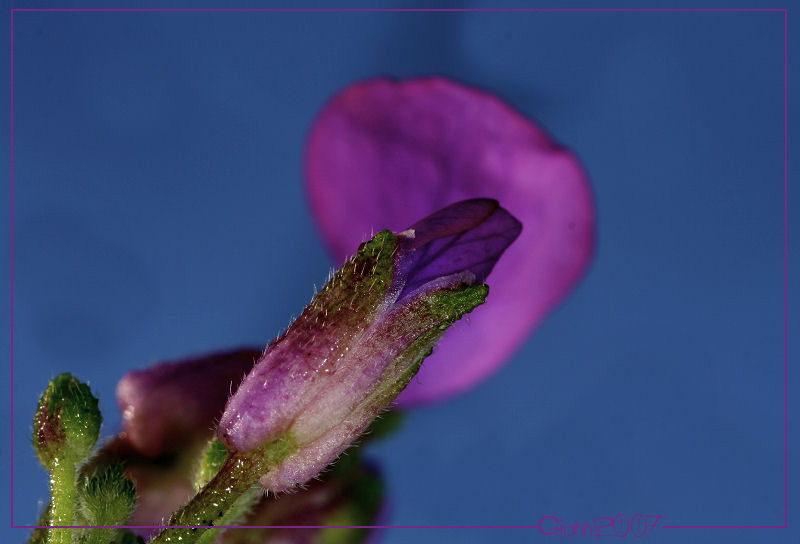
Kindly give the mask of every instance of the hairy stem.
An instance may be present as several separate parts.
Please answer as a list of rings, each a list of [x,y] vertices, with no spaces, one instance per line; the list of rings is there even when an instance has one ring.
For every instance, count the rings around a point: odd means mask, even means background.
[[[263,490],[258,487],[254,487],[243,493],[235,503],[227,510],[219,520],[218,525],[231,525],[235,524],[247,515],[251,511],[253,507],[263,495]],[[198,544],[213,544],[217,536],[226,529],[209,529],[198,539]]]
[[[252,489],[258,478],[269,471],[289,455],[295,451],[296,447],[291,439],[281,438],[249,452],[234,452],[229,455],[215,477],[196,495],[184,506],[172,515],[169,521],[169,527],[160,532],[150,544],[165,544],[170,543],[195,544],[203,534],[211,528],[226,523],[226,512],[236,505],[241,496]],[[173,528],[177,526],[185,528]]]
[[[53,464],[50,474],[51,497],[49,526],[69,526],[74,524],[74,513],[76,492],[76,463],[72,460],[65,457]],[[56,529],[50,528],[48,536],[48,544],[72,544],[72,529]]]

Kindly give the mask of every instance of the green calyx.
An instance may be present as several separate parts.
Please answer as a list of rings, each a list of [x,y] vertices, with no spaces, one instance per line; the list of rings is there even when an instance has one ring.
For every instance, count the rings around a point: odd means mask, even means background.
[[[378,311],[391,286],[394,272],[394,260],[398,239],[391,231],[385,230],[375,235],[370,241],[361,244],[356,255],[346,263],[329,280],[303,314],[314,320],[315,328],[322,329],[329,323],[335,323],[341,317],[350,334],[356,334],[358,329],[366,327],[371,317]],[[324,319],[319,316],[324,315]]]
[[[418,322],[419,329],[425,330],[387,369],[381,379],[383,385],[375,392],[376,396],[385,398],[390,402],[404,389],[419,370],[425,358],[432,354],[434,346],[449,327],[464,315],[485,302],[489,289],[487,285],[475,285],[439,290],[423,296],[409,305],[410,312]]]
[[[333,279],[340,275],[343,280],[354,281],[356,291],[362,294],[374,295],[378,301],[389,288],[392,282],[394,267],[394,258],[397,247],[398,239],[390,230],[384,230],[379,232],[368,241],[361,244],[355,257],[343,266]],[[335,281],[330,282],[335,285]]]
[[[361,402],[354,412],[370,407],[382,409],[390,404],[408,384],[419,370],[425,358],[432,354],[434,345],[439,341],[447,329],[464,315],[485,302],[489,289],[487,285],[477,285],[443,289],[421,296],[405,305],[401,312],[390,320],[391,324],[383,333],[393,337],[406,333],[409,328],[423,332],[387,367],[378,381],[379,385]]]
[[[33,445],[43,466],[50,471],[62,458],[73,462],[79,462],[89,455],[97,440],[102,420],[98,404],[98,399],[93,396],[88,385],[82,383],[66,372],[52,380],[40,398],[34,419],[33,432]]]
[[[458,320],[465,314],[470,312],[478,306],[484,304],[489,292],[489,286],[485,284],[480,285],[468,286],[452,289],[447,289],[434,293],[431,303],[432,309],[446,321],[448,322],[448,326]]]
[[[363,278],[364,282],[356,288],[371,293],[383,295],[390,287],[394,270],[394,255],[397,250],[397,237],[389,230],[382,230],[368,241],[358,246],[358,252],[352,261],[353,273],[358,277]],[[341,270],[347,273],[347,264]]]

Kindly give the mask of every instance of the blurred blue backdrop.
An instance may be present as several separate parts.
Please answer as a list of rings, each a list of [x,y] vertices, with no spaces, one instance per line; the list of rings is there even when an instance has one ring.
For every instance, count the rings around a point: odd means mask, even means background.
[[[107,434],[119,426],[113,388],[124,372],[153,362],[241,344],[266,344],[300,311],[331,265],[309,215],[302,184],[301,155],[309,123],[328,97],[354,80],[380,75],[442,74],[492,91],[541,124],[580,156],[591,177],[598,211],[598,251],[588,277],[499,374],[461,398],[413,412],[401,431],[370,450],[384,468],[391,495],[390,524],[536,525],[545,515],[571,522],[621,514],[661,514],[663,525],[781,525],[784,521],[784,33],[783,13],[51,13],[16,13],[14,20],[14,524],[32,524],[47,495],[47,480],[30,447],[31,414],[47,379],[65,370],[89,381],[101,400]],[[511,542],[554,539],[532,531],[394,531],[385,532],[385,542]],[[662,529],[649,537],[654,542],[789,542],[788,531]],[[9,437],[3,437],[2,464],[9,465]],[[11,540],[23,541],[26,531],[15,530]]]

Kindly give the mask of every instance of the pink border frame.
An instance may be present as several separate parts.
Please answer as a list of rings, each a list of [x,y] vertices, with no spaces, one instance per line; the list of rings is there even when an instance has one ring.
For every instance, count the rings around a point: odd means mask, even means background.
[[[10,527],[18,529],[34,529],[43,527],[35,525],[14,525],[14,434],[13,347],[13,236],[14,132],[13,99],[14,49],[14,12],[264,12],[489,12],[783,12],[784,16],[784,322],[784,503],[784,525],[662,525],[661,529],[751,529],[788,528],[788,9],[648,9],[626,8],[621,9],[587,8],[498,9],[491,8],[481,9],[453,8],[441,9],[409,8],[405,9],[333,8],[311,9],[306,8],[248,9],[112,9],[98,8],[76,9],[10,9],[10,71],[11,75],[10,90],[10,183],[11,255],[10,268],[11,288],[10,299],[11,307],[10,322],[11,326],[10,347],[11,419]],[[234,526],[219,526],[219,528],[337,528],[408,529],[540,529],[540,525],[479,525],[417,526],[413,525],[339,526]],[[160,526],[53,526],[60,528],[165,528]],[[205,528],[205,526],[168,526],[172,528]]]

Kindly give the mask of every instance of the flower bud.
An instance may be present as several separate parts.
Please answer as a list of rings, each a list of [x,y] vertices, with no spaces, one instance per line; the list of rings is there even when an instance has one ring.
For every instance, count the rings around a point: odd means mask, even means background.
[[[42,464],[46,469],[51,470],[64,458],[72,463],[79,462],[89,455],[97,440],[102,420],[98,404],[98,399],[93,396],[88,385],[82,383],[66,372],[52,380],[40,398],[34,418],[33,433],[33,445]]]
[[[93,475],[100,474],[110,465],[120,465],[124,467],[123,476],[135,484],[136,500],[135,509],[124,526],[144,526],[134,531],[148,540],[158,531],[152,527],[164,524],[171,513],[189,500],[194,493],[192,486],[192,480],[196,459],[191,455],[169,455],[153,459],[143,455],[130,442],[129,436],[125,433],[120,433],[101,448],[80,470],[79,481],[86,481]]]
[[[342,267],[284,334],[273,341],[229,401],[218,426],[218,437],[232,451],[248,452],[279,438],[293,444],[296,450],[262,478],[262,485],[276,492],[307,481],[335,459],[406,386],[447,328],[484,301],[489,287],[481,285],[503,252],[519,234],[522,225],[492,199],[474,199],[453,204],[397,234],[384,230],[360,247],[357,255]]]
[[[117,388],[118,403],[123,415],[124,428],[130,442],[143,455],[153,458],[201,444],[213,436],[213,424],[219,417],[231,391],[235,389],[241,380],[252,368],[254,363],[262,354],[262,350],[244,348],[177,361],[161,363],[146,369],[128,373],[120,381]]]
[[[136,505],[136,490],[132,481],[124,477],[122,464],[117,463],[109,463],[96,466],[89,475],[83,475],[83,484],[79,489],[79,501],[80,513],[89,525],[103,526],[114,525],[121,525],[128,520]]]

